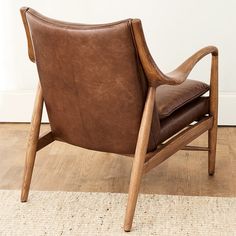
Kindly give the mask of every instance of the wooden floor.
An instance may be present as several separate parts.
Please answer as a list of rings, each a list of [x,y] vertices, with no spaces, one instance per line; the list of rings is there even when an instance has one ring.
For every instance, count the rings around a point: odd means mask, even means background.
[[[44,149],[38,152],[35,165],[31,187],[34,190],[51,190],[107,192],[127,192],[128,190],[130,172],[132,163],[131,158],[118,155],[91,151],[76,147],[60,142],[55,142]],[[174,155],[168,160],[144,176],[141,189],[142,193],[172,194],[175,195],[186,195],[229,196],[236,196],[236,128],[219,128],[217,155],[216,173],[214,177],[209,177],[207,173],[207,153],[201,152],[180,151]],[[29,126],[28,124],[0,124],[0,189],[20,189],[21,185],[24,162],[26,143]],[[203,134],[198,140],[193,143],[196,145],[207,145],[207,135]],[[42,125],[42,131],[48,130],[48,125]]]

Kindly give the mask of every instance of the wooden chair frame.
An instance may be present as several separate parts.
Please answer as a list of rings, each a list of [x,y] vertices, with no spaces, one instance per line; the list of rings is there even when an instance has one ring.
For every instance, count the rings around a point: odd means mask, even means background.
[[[149,78],[149,87],[140,126],[136,148],[134,156],[131,174],[127,205],[124,226],[124,231],[130,231],[132,226],[133,219],[139,191],[142,177],[144,175],[167,159],[172,155],[179,150],[208,151],[208,171],[209,175],[214,175],[215,167],[217,128],[218,104],[218,53],[217,48],[211,46],[204,48],[196,53],[188,59],[174,71],[165,75],[156,66],[148,51],[143,35],[141,25],[139,20],[132,20],[133,31],[141,61],[144,67],[145,72]],[[147,149],[154,107],[156,87],[162,84],[181,84],[187,77],[196,63],[207,54],[212,54],[211,72],[210,79],[210,115],[204,117],[195,124],[188,127],[165,143],[157,147],[156,151],[147,154]],[[43,106],[43,96],[41,87],[39,82],[37,90],[27,146],[24,174],[21,196],[21,202],[27,202],[29,191],[36,154],[36,152],[43,148],[55,140],[51,131],[39,137]],[[28,42],[28,50],[30,59],[34,62],[35,60],[29,29],[27,24],[26,15],[27,8],[22,8],[21,13],[26,31]],[[208,132],[208,147],[185,146],[207,130]]]

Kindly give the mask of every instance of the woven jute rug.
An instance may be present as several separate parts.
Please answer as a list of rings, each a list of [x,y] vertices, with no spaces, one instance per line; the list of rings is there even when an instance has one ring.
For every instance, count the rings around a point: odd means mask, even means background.
[[[58,235],[66,235],[70,236],[77,235],[97,235],[101,236],[106,235],[112,236],[121,235],[140,235],[144,236],[155,235],[182,235],[202,235],[206,236],[213,235],[227,236],[236,235],[236,198],[202,197],[179,196],[159,195],[148,195],[140,194],[137,206],[133,227],[131,233],[125,233],[122,228],[127,198],[127,194],[107,193],[61,192],[53,192],[31,191],[28,203],[19,203],[20,191],[0,190],[0,235],[3,236],[30,236],[47,235],[51,236]]]

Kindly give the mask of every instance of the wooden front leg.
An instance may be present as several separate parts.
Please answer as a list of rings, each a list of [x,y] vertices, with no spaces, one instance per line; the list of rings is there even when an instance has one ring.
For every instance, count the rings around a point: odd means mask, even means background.
[[[217,136],[218,113],[218,55],[213,55],[212,58],[211,74],[210,85],[210,114],[213,118],[213,124],[212,128],[208,131],[208,145],[209,149],[208,154],[208,171],[209,175],[214,175],[215,169],[216,150]]]

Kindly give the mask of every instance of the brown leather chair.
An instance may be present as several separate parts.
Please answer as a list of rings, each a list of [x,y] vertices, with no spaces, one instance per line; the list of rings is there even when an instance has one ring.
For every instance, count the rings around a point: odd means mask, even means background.
[[[130,231],[132,223],[141,180],[143,175],[181,149],[207,151],[209,160],[208,165],[209,175],[213,175],[215,168],[216,141],[217,133],[218,79],[218,52],[216,47],[212,46],[205,47],[188,59],[175,70],[167,74],[162,73],[155,63],[146,45],[140,19],[129,19],[109,24],[93,25],[75,24],[54,20],[46,17],[29,8],[20,8],[28,40],[28,52],[30,60],[36,63],[40,80],[37,91],[26,155],[26,160],[21,199],[22,203],[27,201],[36,152],[55,140],[61,141],[92,150],[122,154],[128,156],[134,156],[124,228],[125,231]],[[210,86],[202,82],[191,80],[186,80],[194,65],[207,54],[212,54]],[[51,128],[50,132],[39,137],[43,103],[45,102]],[[209,135],[208,147],[185,146],[207,130]],[[201,96],[209,91],[209,96]]]

